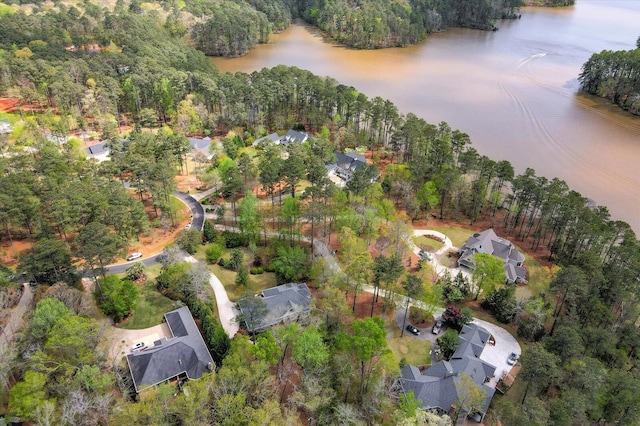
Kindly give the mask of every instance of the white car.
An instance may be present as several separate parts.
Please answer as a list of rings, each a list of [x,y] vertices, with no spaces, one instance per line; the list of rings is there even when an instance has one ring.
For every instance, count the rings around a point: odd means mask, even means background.
[[[126,260],[129,261],[131,261],[139,258],[142,257],[142,253],[140,252],[134,252],[127,256]]]
[[[430,261],[434,259],[434,255],[431,253],[421,249],[418,254],[421,259]]]
[[[191,229],[192,224],[190,223],[185,226],[185,230],[187,230]]]
[[[132,350],[134,351],[142,349],[146,346],[144,343],[145,342],[138,342],[132,346]]]

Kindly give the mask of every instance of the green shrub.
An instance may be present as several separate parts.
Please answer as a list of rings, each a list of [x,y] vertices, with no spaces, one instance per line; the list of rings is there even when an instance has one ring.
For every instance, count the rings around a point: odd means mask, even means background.
[[[105,314],[112,317],[115,322],[119,322],[128,316],[135,307],[138,290],[134,283],[129,280],[120,280],[116,275],[109,275],[100,281],[100,287],[101,291],[96,291],[99,301],[99,306]]]
[[[231,254],[230,258],[226,263],[226,268],[234,270],[238,270],[239,268],[242,264],[244,259],[244,255],[242,251],[236,249],[231,252]]]
[[[216,243],[212,243],[206,246],[205,254],[206,258],[209,263],[214,264],[219,260],[222,255],[223,251],[222,247],[218,244]]]
[[[253,275],[257,275],[262,274],[264,273],[264,269],[261,267],[253,267],[252,269],[251,267],[250,273]]]
[[[227,248],[235,248],[245,246],[248,244],[248,240],[246,236],[242,234],[226,230],[220,234],[224,237]]]
[[[236,286],[246,286],[249,282],[249,275],[246,266],[242,265],[239,269],[235,281]]]

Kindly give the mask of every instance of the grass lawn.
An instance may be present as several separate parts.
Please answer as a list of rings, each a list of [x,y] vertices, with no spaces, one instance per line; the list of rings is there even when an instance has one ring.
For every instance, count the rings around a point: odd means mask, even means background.
[[[398,362],[403,358],[405,359],[408,364],[419,366],[420,365],[431,364],[430,352],[431,354],[431,342],[407,336],[399,337],[400,333],[398,329],[398,337],[390,338],[387,339],[388,346],[394,354]]]
[[[171,197],[171,207],[174,212],[176,212],[176,221],[179,222],[188,218],[191,212],[188,208],[185,203],[184,203],[179,199],[175,197]]]
[[[458,227],[444,226],[446,227],[436,227],[430,228],[444,234],[451,239],[454,246],[458,248],[473,234],[473,231],[466,229]]]
[[[166,297],[156,290],[154,279],[149,279],[138,287],[139,291],[137,305],[133,317],[120,327],[126,329],[142,329],[154,326],[159,324],[163,321],[163,317],[165,313],[176,308],[176,302]]]
[[[19,121],[21,120],[21,118],[19,114],[12,113],[8,113],[0,112],[0,120],[8,120],[11,125],[13,125]]]
[[[533,295],[536,296],[548,292],[549,285],[558,268],[554,266],[550,268],[541,264],[529,255],[525,253],[525,264],[529,273],[529,280],[527,284],[523,286],[518,286],[516,290],[516,297],[520,300],[525,299]]]
[[[502,396],[498,396],[497,398],[503,398],[512,403],[518,405],[520,405],[522,401],[526,387],[526,381],[521,379],[517,378],[513,384],[506,393]],[[533,396],[531,393],[528,395]],[[495,395],[498,395],[497,391]]]
[[[417,236],[413,237],[413,241],[419,248],[424,248],[428,251],[436,251],[440,249],[443,245],[443,243],[431,238],[424,236]]]
[[[276,278],[274,273],[265,272],[258,275],[249,274],[249,285],[245,287],[240,287],[236,286],[235,281],[237,275],[236,271],[229,270],[217,265],[209,265],[210,270],[218,277],[225,288],[229,298],[232,302],[238,300],[245,291],[249,291],[255,294],[260,292],[265,289],[276,286],[277,284]],[[250,271],[253,260],[253,256],[248,248],[240,247],[239,249],[244,255],[244,264]],[[224,249],[222,257],[228,259],[233,249]],[[200,254],[200,249],[197,257],[198,258]],[[204,252],[202,256],[204,259]]]
[[[210,270],[219,278],[226,290],[230,300],[235,302],[240,298],[245,291],[249,291],[255,294],[259,293],[263,290],[277,285],[275,274],[266,272],[262,274],[249,276],[249,285],[245,287],[239,287],[235,285],[235,281],[237,274],[237,272],[223,268],[216,264],[210,266]]]

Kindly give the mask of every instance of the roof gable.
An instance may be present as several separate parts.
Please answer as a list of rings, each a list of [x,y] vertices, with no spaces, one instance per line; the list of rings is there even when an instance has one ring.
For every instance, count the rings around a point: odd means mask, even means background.
[[[435,408],[448,412],[458,400],[459,396],[456,385],[460,380],[460,373],[464,372],[470,377],[476,385],[484,390],[486,397],[483,407],[483,414],[487,411],[495,390],[485,384],[486,379],[492,377],[495,373],[495,366],[478,359],[491,334],[485,329],[473,322],[464,326],[459,335],[460,345],[449,362],[443,360],[436,363],[421,373],[416,367],[410,365],[405,367],[401,371],[401,383],[404,392],[413,391],[416,398],[422,401],[422,407],[426,409]]]
[[[154,345],[142,351],[137,351],[127,355],[127,360],[137,392],[184,373],[190,379],[197,379],[211,368],[213,360],[187,306],[185,306],[164,315],[173,337],[169,339],[157,340]]]
[[[481,253],[490,254],[503,260],[505,264],[505,272],[508,282],[515,282],[526,281],[526,270],[521,266],[525,260],[524,256],[509,240],[499,237],[492,228],[490,228],[479,233],[475,233],[470,237],[466,241],[459,250],[460,254],[459,263],[470,268],[474,268],[475,264],[475,253]]]
[[[261,297],[265,304],[268,312],[257,327],[256,330],[262,330],[286,320],[308,312],[312,301],[310,291],[305,283],[286,283],[278,286],[263,290],[261,295],[255,297]]]

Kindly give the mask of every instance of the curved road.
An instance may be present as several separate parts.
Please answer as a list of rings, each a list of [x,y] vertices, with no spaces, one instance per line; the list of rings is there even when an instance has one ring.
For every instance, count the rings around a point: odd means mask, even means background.
[[[187,206],[191,211],[191,221],[192,227],[202,232],[205,218],[205,214],[203,206],[199,202],[198,200],[191,195],[180,191],[175,191],[173,195],[187,205]],[[138,259],[137,260],[123,263],[110,265],[106,267],[106,273],[113,274],[124,273],[128,267],[137,262],[141,262],[147,267],[159,262],[158,258],[163,253],[157,253],[150,256]]]

